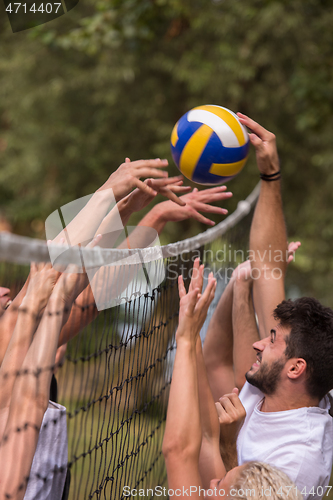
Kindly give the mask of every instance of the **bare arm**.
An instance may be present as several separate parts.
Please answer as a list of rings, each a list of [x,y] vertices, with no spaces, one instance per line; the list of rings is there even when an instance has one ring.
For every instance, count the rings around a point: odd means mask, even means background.
[[[71,308],[70,315],[66,323],[63,327],[59,336],[58,347],[59,347],[66,343],[73,338],[84,328],[88,325],[98,316],[99,312],[96,306],[93,294],[90,285],[89,285],[77,298]]]
[[[256,360],[256,356],[252,346],[259,340],[259,334],[256,321],[252,295],[253,283],[250,261],[245,261],[237,267],[233,273],[234,278],[232,319],[233,325],[233,357],[234,363],[235,385],[240,391],[246,381],[245,374]],[[288,247],[288,265],[293,259],[295,253],[300,246],[300,242],[291,242]]]
[[[0,451],[1,476],[0,487],[0,497],[4,498],[6,493],[16,500],[22,500],[27,485],[26,478],[28,477],[38,441],[39,431],[48,402],[49,389],[52,372],[51,368],[54,362],[60,329],[63,321],[63,302],[56,296],[50,299],[30,346],[20,367],[19,373],[12,385],[10,377],[2,385],[5,389],[8,382],[12,386],[7,423],[1,438]],[[18,327],[25,338],[25,325],[28,319],[21,325],[20,316],[14,333],[15,337],[19,335]],[[28,315],[38,315],[40,311],[36,304],[31,303]],[[37,368],[41,369],[37,376],[36,372]],[[27,293],[26,299],[30,299]]]
[[[220,433],[218,416],[209,384],[203,356],[201,338],[197,337],[196,350],[197,372],[200,409],[200,414],[202,434],[202,439],[199,460],[199,469],[205,490],[209,488],[211,480],[218,477],[224,477],[226,473],[221,457],[220,451],[219,440]],[[200,266],[199,257],[194,262],[192,273],[192,277],[189,292],[197,288],[201,291],[203,284],[204,265]],[[210,273],[208,280],[213,279],[213,273]]]
[[[1,385],[0,398],[0,407],[1,409],[9,406],[11,398],[13,386],[15,382],[16,374],[20,369],[29,349],[42,313],[46,306],[48,300],[58,277],[58,273],[52,268],[51,264],[41,265],[31,264],[30,280],[27,292],[18,309],[17,320],[8,345],[0,370],[0,381]]]
[[[253,348],[253,343],[259,340],[259,336],[254,312],[252,296],[252,289],[253,281],[251,277],[251,265],[250,261],[245,261],[236,268],[233,274],[234,278],[232,315],[233,329],[233,357],[234,363],[235,385],[240,391],[246,381],[245,377],[245,373],[249,370],[256,359],[255,352]]]
[[[220,453],[219,438],[220,432],[218,416],[211,390],[209,386],[202,350],[200,337],[197,342],[197,346],[196,350],[197,354],[198,385],[199,389],[200,410],[202,430],[202,440],[199,459],[199,469],[203,484],[205,489],[209,489],[211,479],[225,477],[226,471]]]
[[[199,455],[202,435],[199,404],[198,379],[196,352],[196,343],[210,303],[214,295],[216,281],[211,277],[204,293],[200,297],[198,288],[191,290],[187,295],[181,276],[179,282],[179,291],[181,299],[180,307],[179,324],[176,336],[177,348],[168,406],[166,426],[162,449],[166,463],[169,488],[176,489],[188,488],[195,486],[202,487],[202,482],[199,471]],[[199,499],[198,493],[192,497]]]
[[[12,301],[12,302],[2,316],[1,315],[0,322],[1,340],[0,347],[0,365],[1,365],[5,354],[15,326],[17,320],[19,307],[26,293],[30,277],[30,274],[27,280],[22,288],[18,294]]]
[[[36,368],[41,366],[35,358],[36,352],[40,349],[49,361],[49,367],[55,362],[49,359],[48,353],[55,353],[57,338],[52,342],[53,332],[59,335],[62,319],[60,315],[53,314],[49,316],[44,316],[38,330],[44,334],[44,339],[38,347],[35,343],[41,340],[37,330],[36,335],[36,342],[33,342],[21,367],[21,372],[27,370],[27,372],[18,376],[13,387],[7,423],[0,447],[1,478],[0,487],[0,497],[5,499],[5,494],[9,494],[16,500],[22,500],[27,485],[26,478],[28,477],[38,441],[39,431],[47,406],[51,375],[51,369],[41,372],[37,380],[35,373]],[[45,350],[45,337],[47,338]],[[21,428],[21,432],[16,431]]]
[[[232,317],[233,291],[233,285],[234,279],[232,278],[229,282],[221,297],[210,321],[203,347],[203,354],[209,383],[213,396],[215,402],[224,394],[230,392],[235,385],[235,380],[233,368],[233,340]]]
[[[285,298],[284,281],[287,263],[287,236],[282,204],[280,179],[273,181],[262,181],[260,192],[251,227],[250,238],[251,265],[259,277],[254,280],[253,293],[255,309],[258,317],[260,336],[265,338],[275,323],[272,314],[275,307]],[[257,162],[259,170],[262,174],[271,175],[279,171],[279,164],[275,136],[251,119],[239,113],[238,116],[242,124],[251,129],[250,140],[256,150]]]
[[[37,444],[40,426],[48,404],[49,389],[58,343],[58,337],[63,323],[66,319],[67,310],[76,296],[85,284],[85,276],[70,273],[64,273],[55,286],[54,291],[49,300],[39,325],[20,368],[20,372],[16,377],[12,390],[7,423],[0,444],[0,462],[1,466],[0,497],[4,498],[7,493],[16,500],[22,500],[27,484],[26,478],[28,477]],[[29,314],[39,315],[40,300],[30,301],[30,295],[28,290],[24,306],[30,306]],[[42,293],[40,288],[34,283],[34,291],[38,294]],[[43,275],[39,284],[45,285],[45,277]],[[23,328],[21,332],[24,336],[24,325],[19,325]],[[48,286],[49,293],[53,286]],[[20,332],[18,331],[15,336],[19,336]]]

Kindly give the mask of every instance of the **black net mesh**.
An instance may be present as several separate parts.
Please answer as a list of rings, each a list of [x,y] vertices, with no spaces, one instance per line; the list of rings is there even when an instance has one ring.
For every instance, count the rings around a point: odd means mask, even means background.
[[[175,345],[174,336],[178,322],[178,299],[177,276],[182,273],[188,286],[194,259],[199,256],[206,265],[206,277],[211,269],[218,280],[217,293],[208,316],[208,320],[236,264],[247,258],[247,250],[251,212],[221,237],[195,250],[161,260],[158,265],[165,268],[165,278],[159,286],[142,295],[129,297],[119,305],[102,311],[87,325],[81,328],[85,320],[95,309],[95,304],[87,299],[83,306],[75,302],[72,307],[72,314],[67,324],[68,329],[79,332],[69,341],[61,365],[54,368],[57,383],[52,381],[50,398],[66,408],[68,443],[68,455],[64,463],[31,469],[29,483],[34,474],[38,474],[39,488],[30,498],[43,499],[55,476],[67,477],[63,495],[73,500],[96,499],[120,499],[129,497],[130,490],[144,490],[146,498],[153,498],[156,486],[168,487],[162,451],[168,392],[170,386]],[[29,274],[29,266],[16,264],[14,259],[0,262],[0,286],[11,288],[12,298],[19,292]],[[62,418],[55,410],[55,415],[46,423],[50,435],[54,431],[52,451],[48,449],[51,441],[45,440],[43,458],[57,451],[56,420]],[[41,375],[37,365],[34,374],[37,384]],[[0,328],[5,315],[9,313],[9,308],[0,318]],[[28,376],[22,370],[18,376]],[[26,486],[26,478],[22,478],[22,484]]]

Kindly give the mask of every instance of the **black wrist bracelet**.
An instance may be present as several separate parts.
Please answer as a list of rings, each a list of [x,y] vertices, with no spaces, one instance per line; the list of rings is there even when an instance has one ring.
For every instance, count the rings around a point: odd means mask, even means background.
[[[280,180],[281,176],[281,170],[278,171],[272,174],[268,174],[260,173],[260,178],[265,181],[271,182],[272,181]]]

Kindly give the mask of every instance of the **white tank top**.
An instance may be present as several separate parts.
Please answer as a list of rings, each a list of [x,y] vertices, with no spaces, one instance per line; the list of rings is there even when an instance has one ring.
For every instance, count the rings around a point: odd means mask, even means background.
[[[33,460],[24,500],[58,500],[62,498],[67,469],[68,454],[67,447],[67,436],[66,411],[65,407],[50,401],[43,419],[36,450]]]

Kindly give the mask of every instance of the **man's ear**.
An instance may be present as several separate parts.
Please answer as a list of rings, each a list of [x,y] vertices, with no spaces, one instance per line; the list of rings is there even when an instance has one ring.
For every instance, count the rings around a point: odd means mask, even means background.
[[[306,361],[302,358],[294,358],[289,360],[289,365],[287,374],[288,378],[292,379],[296,379],[300,377],[303,373],[304,375],[306,370],[307,365]]]

